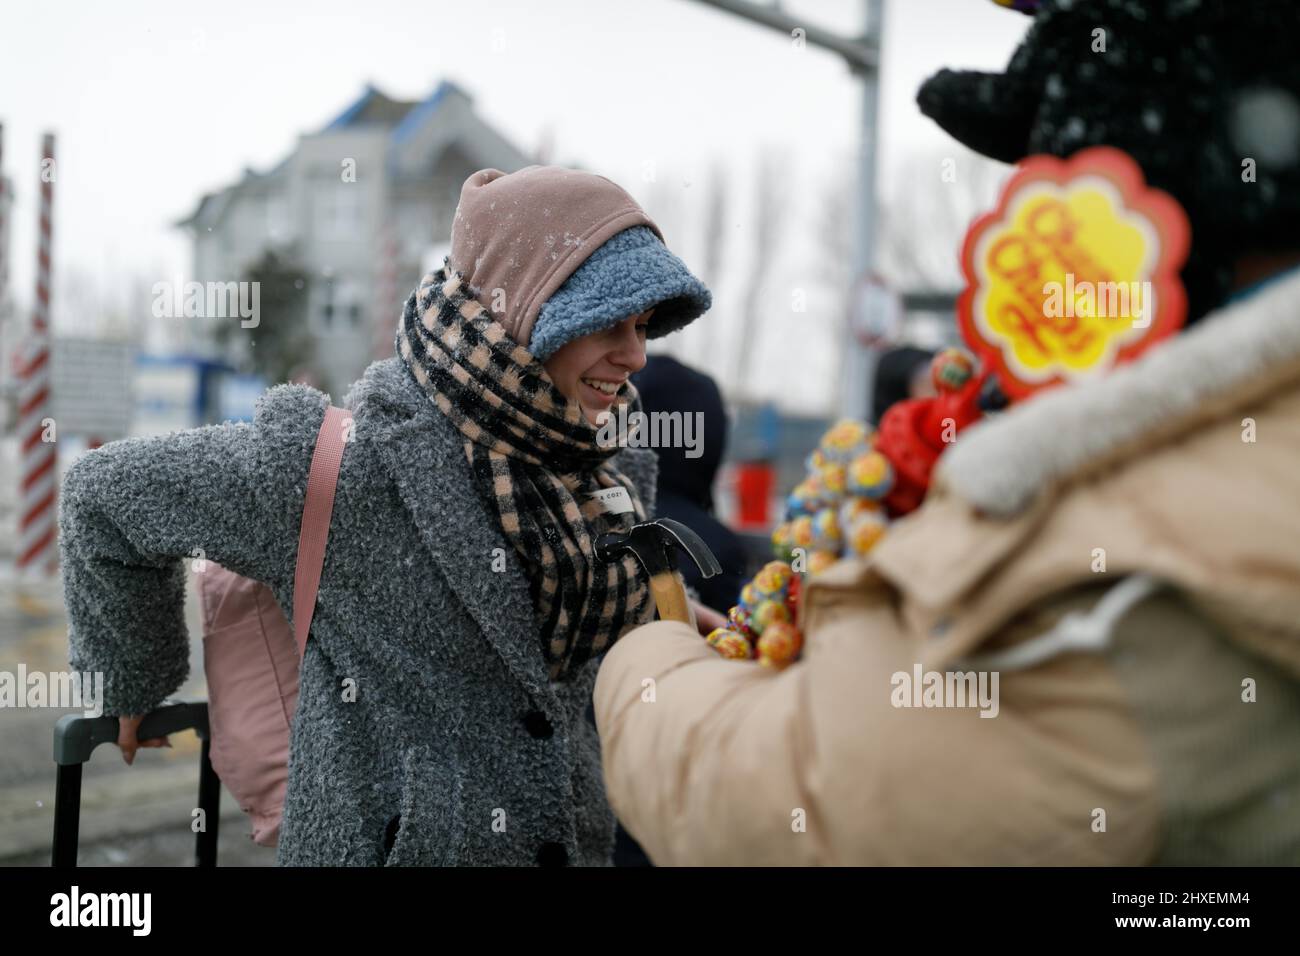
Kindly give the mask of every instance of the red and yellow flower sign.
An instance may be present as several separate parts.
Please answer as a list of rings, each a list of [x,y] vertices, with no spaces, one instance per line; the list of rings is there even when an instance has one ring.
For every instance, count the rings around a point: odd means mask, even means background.
[[[1191,230],[1182,207],[1168,194],[1148,187],[1139,166],[1127,154],[1107,146],[1087,149],[1066,160],[1040,155],[1026,159],[1003,190],[997,210],[976,220],[967,235],[961,258],[967,286],[958,303],[959,324],[966,342],[996,374],[1006,394],[1015,400],[1056,384],[1082,381],[1134,358],[1159,341],[1174,334],[1185,323],[1187,302],[1179,275],[1188,254]]]

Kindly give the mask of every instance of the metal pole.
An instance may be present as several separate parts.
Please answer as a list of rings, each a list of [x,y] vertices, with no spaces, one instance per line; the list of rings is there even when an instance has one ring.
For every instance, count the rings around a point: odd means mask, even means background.
[[[864,42],[863,38],[841,36],[828,29],[811,24],[783,11],[777,6],[765,6],[746,0],[696,0],[703,4],[777,30],[788,35],[796,28],[802,30],[805,42],[835,52],[845,59],[854,71],[874,72],[879,66],[879,44]],[[866,0],[868,11],[868,23],[880,21],[871,21],[871,7],[878,7],[883,0]]]
[[[858,156],[857,212],[852,276],[855,283],[870,272],[874,264],[876,213],[875,188],[878,146],[877,126],[878,116],[880,51],[884,27],[884,0],[864,0],[864,19],[862,36],[846,37],[825,28],[806,23],[782,10],[777,2],[767,7],[747,0],[695,0],[703,4],[785,33],[800,29],[805,43],[837,53],[863,81],[860,115],[860,141]],[[842,366],[840,408],[843,415],[863,419],[867,417],[875,370],[876,353],[859,342],[847,327]]]
[[[862,85],[858,158],[857,211],[852,274],[855,282],[872,271],[875,263],[876,189],[878,145],[879,71],[872,69],[862,71]],[[867,419],[875,374],[876,351],[862,344],[851,331],[847,337],[841,384],[840,410],[845,417]],[[867,0],[864,4],[864,34],[878,50],[884,27],[884,0]]]

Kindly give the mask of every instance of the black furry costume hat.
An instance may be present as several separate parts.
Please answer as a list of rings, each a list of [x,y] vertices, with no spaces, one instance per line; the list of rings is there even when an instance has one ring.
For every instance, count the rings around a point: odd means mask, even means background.
[[[1003,162],[1016,162],[1035,153],[1065,158],[1086,147],[1105,144],[1125,151],[1141,165],[1149,184],[1169,192],[1185,207],[1192,225],[1192,250],[1182,276],[1189,295],[1189,322],[1221,305],[1232,289],[1234,261],[1245,253],[1300,248],[1300,55],[1300,1],[1282,0],[1008,0],[1035,20],[1003,74],[942,70],[922,85],[917,99],[921,111],[969,148]]]

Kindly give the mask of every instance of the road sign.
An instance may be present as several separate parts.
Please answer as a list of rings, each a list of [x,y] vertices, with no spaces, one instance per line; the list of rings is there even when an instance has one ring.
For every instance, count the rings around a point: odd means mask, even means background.
[[[134,348],[128,344],[65,337],[54,339],[51,356],[52,374],[52,414],[59,434],[86,436],[110,441],[128,436],[133,412],[131,383],[134,367]]]

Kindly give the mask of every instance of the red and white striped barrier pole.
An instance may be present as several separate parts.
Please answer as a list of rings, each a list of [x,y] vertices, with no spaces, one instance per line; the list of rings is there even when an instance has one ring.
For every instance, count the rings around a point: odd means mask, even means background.
[[[19,541],[17,567],[19,574],[52,574],[57,570],[56,523],[57,456],[55,442],[41,441],[45,428],[43,422],[51,413],[49,330],[53,183],[55,177],[54,156],[54,135],[43,135],[39,211],[38,262],[33,322],[26,355],[18,371],[18,434],[20,445]]]

